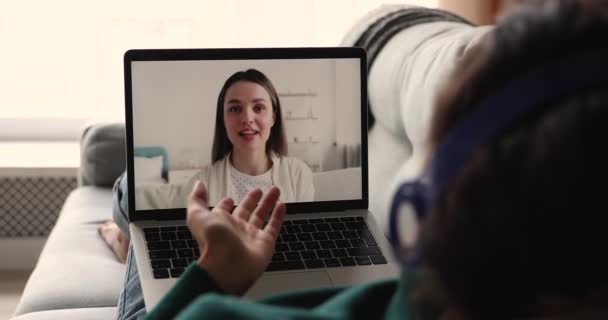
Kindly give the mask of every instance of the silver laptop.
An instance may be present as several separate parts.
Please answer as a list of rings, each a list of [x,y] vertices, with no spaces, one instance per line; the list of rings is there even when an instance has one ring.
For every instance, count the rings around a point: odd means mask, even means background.
[[[212,207],[219,198],[230,196],[237,199],[257,184],[263,189],[276,184],[281,190],[281,200],[287,203],[287,218],[279,236],[271,262],[264,274],[245,297],[254,298],[300,289],[361,283],[397,276],[399,271],[383,233],[368,210],[368,197],[366,59],[364,50],[357,48],[268,48],[264,49],[200,49],[130,50],[124,56],[130,231],[146,306],[151,309],[178,279],[186,267],[201,254],[185,223],[186,199],[194,180],[201,180],[207,187]],[[255,173],[240,156],[264,147],[270,161],[268,171]]]

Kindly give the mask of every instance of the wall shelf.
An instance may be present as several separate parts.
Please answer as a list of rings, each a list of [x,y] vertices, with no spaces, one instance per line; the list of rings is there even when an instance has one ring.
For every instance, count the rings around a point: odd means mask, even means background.
[[[314,117],[285,117],[285,120],[320,120],[318,119],[320,118],[312,116]]]
[[[285,92],[281,93],[278,93],[278,96],[281,97],[316,97],[317,95],[317,93],[313,92]]]

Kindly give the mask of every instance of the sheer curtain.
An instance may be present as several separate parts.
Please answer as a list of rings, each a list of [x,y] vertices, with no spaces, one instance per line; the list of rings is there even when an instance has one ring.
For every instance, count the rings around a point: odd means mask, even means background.
[[[114,121],[123,121],[123,73],[122,56],[125,50],[132,48],[175,48],[308,46],[335,46],[356,20],[370,10],[382,4],[399,2],[434,7],[438,4],[437,0],[388,1],[378,0],[231,0],[217,1],[183,0],[169,2],[157,0],[106,0],[102,1],[58,0],[48,1],[34,0],[0,2],[0,37],[3,43],[0,53],[0,86],[3,92],[0,98],[0,126],[0,139],[10,131],[18,131],[35,139],[38,133],[46,131],[57,132],[58,128],[44,124],[74,119],[100,119]]]

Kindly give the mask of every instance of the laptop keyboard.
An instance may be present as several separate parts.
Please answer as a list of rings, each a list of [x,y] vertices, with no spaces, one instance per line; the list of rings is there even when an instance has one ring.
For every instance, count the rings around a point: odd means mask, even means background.
[[[278,271],[329,268],[347,266],[365,266],[375,264],[386,264],[387,262],[368,227],[363,217],[342,217],[338,218],[328,218],[289,220],[284,222],[277,240],[271,262],[265,271]],[[178,278],[189,264],[200,256],[198,245],[192,236],[187,226],[172,226],[168,227],[155,227],[143,229],[154,277],[158,279],[163,278]]]

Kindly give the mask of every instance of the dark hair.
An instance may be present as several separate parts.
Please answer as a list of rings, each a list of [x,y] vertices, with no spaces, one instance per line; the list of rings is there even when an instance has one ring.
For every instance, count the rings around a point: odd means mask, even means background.
[[[606,83],[547,102],[551,107],[529,114],[506,129],[488,143],[478,148],[443,190],[422,230],[422,242],[429,268],[437,276],[450,304],[462,309],[472,318],[499,319],[522,316],[539,316],[543,297],[565,298],[574,301],[587,301],[593,292],[608,287],[608,252],[607,248],[608,205],[605,189],[599,186],[608,181],[608,156],[603,151],[608,135],[608,87]],[[608,33],[608,6],[600,5],[600,1],[548,1],[542,7],[525,9],[507,17],[474,49],[468,53],[453,74],[450,84],[439,98],[431,133],[431,143],[435,146],[480,102],[532,67],[577,52],[590,52],[606,46],[605,40]]]
[[[223,106],[225,101],[225,97],[228,90],[233,84],[239,81],[246,81],[258,84],[264,88],[268,93],[270,97],[275,118],[275,122],[271,129],[269,137],[266,143],[266,152],[273,152],[279,156],[286,156],[288,147],[286,140],[279,98],[275,88],[270,80],[261,72],[255,69],[249,69],[245,71],[239,71],[230,76],[225,82],[218,96],[217,105],[215,127],[215,131],[212,149],[212,163],[224,158],[228,153],[232,151],[233,146],[228,137],[224,122]]]

